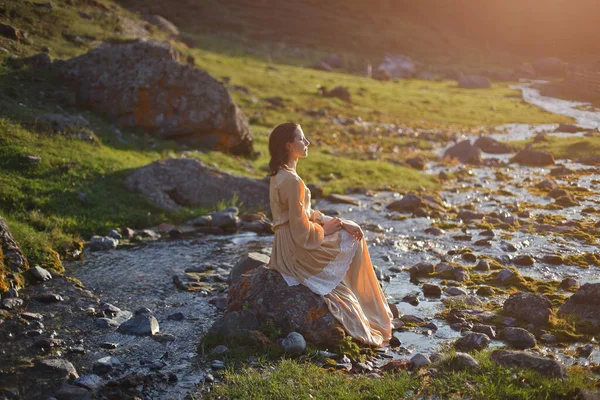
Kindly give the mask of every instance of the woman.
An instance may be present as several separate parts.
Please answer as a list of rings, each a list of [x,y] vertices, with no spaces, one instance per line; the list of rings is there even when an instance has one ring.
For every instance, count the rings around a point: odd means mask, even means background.
[[[297,159],[307,157],[309,143],[298,123],[284,123],[275,128],[269,137],[269,150],[271,158],[269,166],[271,172],[270,187],[270,201],[275,233],[272,255],[269,267],[279,271],[289,286],[302,284],[323,297],[330,311],[352,337],[369,345],[380,346],[391,339],[391,312],[375,275],[361,228],[352,221],[325,216],[319,211],[311,210],[310,192],[296,172]]]

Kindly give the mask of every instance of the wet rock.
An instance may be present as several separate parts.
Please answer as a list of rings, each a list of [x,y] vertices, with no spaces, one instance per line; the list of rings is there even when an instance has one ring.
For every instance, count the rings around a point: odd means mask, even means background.
[[[359,201],[354,198],[350,196],[343,195],[337,194],[332,194],[328,196],[328,200],[333,203],[346,204],[354,205],[356,206],[360,206],[360,201]]]
[[[115,357],[108,356],[99,359],[95,361],[92,368],[94,373],[98,375],[103,375],[112,372],[114,368],[121,364],[119,359]]]
[[[558,185],[555,181],[550,179],[546,179],[539,183],[534,186],[537,188],[548,190],[553,190],[557,188],[559,186]]]
[[[114,320],[109,318],[102,317],[97,319],[96,318],[95,323],[96,327],[103,329],[108,328],[114,328],[119,327],[120,323]]]
[[[112,350],[117,348],[118,347],[118,343],[108,342],[102,342],[104,343],[100,343],[99,346],[100,347],[104,349]]]
[[[27,312],[23,312],[18,315],[22,318],[29,321],[42,321],[43,319],[43,315],[38,313]]]
[[[491,360],[506,367],[515,367],[533,369],[545,376],[555,378],[565,378],[567,374],[565,367],[557,361],[548,358],[535,356],[527,353],[504,350],[496,350],[491,353]]]
[[[227,346],[223,345],[217,345],[211,352],[211,354],[220,355],[222,355],[228,352],[229,352],[229,348]]]
[[[454,296],[467,295],[467,293],[464,289],[456,287],[448,287],[443,291],[450,296]]]
[[[451,304],[450,301],[462,302],[467,305],[473,307],[482,307],[483,305],[482,301],[476,296],[468,295],[456,295],[458,296],[453,296],[449,298],[445,298],[441,300],[445,304]]]
[[[550,171],[550,175],[553,176],[560,176],[569,175],[575,173],[575,171],[564,166],[565,165],[561,165],[555,168],[554,168]]]
[[[474,369],[479,367],[479,362],[470,355],[466,353],[460,352],[456,352],[455,357],[451,360],[450,367],[454,370],[461,370]]]
[[[90,400],[90,394],[87,388],[72,385],[64,381],[61,386],[55,394],[55,395],[58,400],[62,400],[66,399],[71,400]]]
[[[106,236],[117,240],[121,240],[122,239],[122,235],[115,229],[114,229],[109,232],[108,233]]]
[[[238,261],[231,271],[229,278],[232,284],[236,284],[238,282],[242,275],[257,268],[262,266],[266,266],[270,262],[270,257],[264,254],[255,252],[251,252]]]
[[[207,73],[179,62],[180,53],[168,44],[153,41],[137,40],[124,43],[104,43],[85,54],[67,61],[60,69],[60,75],[66,80],[74,84],[79,102],[96,112],[111,117],[119,126],[128,128],[143,127],[145,131],[160,137],[176,139],[200,147],[237,154],[252,155],[252,137],[247,120],[224,86]],[[171,114],[165,113],[165,104],[177,112]]]
[[[283,349],[286,354],[294,355],[295,356],[303,354],[306,348],[306,342],[304,338],[300,333],[296,332],[291,332],[286,338],[282,340],[281,345]]]
[[[508,154],[514,152],[514,148],[507,144],[499,142],[496,140],[489,137],[480,137],[475,141],[474,146],[479,147],[484,153],[495,154]]]
[[[338,98],[348,103],[352,103],[352,97],[348,89],[342,86],[338,86],[331,90],[332,91],[327,91],[327,90],[323,88],[323,96],[326,97],[331,97]]]
[[[455,158],[463,163],[476,164],[481,164],[482,162],[481,150],[477,147],[471,144],[470,140],[464,140],[446,150],[443,157]]]
[[[49,293],[47,294],[43,294],[34,296],[32,299],[35,301],[47,304],[55,303],[64,301],[63,297],[57,294]]]
[[[462,337],[455,342],[454,346],[458,349],[464,351],[481,350],[487,347],[491,341],[489,337],[482,333],[469,333]]]
[[[156,161],[134,171],[125,180],[125,186],[128,190],[142,194],[160,208],[173,211],[180,210],[184,207],[211,206],[223,200],[232,200],[236,195],[243,204],[250,209],[268,209],[269,201],[269,185],[267,181],[243,177],[210,168],[198,160],[181,158]]]
[[[249,273],[242,276],[240,280],[230,288],[228,295],[228,312],[239,311],[250,311],[255,314],[258,321],[265,321],[270,320],[285,334],[295,331],[303,335],[306,341],[318,345],[335,344],[344,337],[344,332],[341,326],[329,311],[323,299],[302,285],[288,286],[279,272],[262,267],[258,267]]]
[[[561,255],[545,255],[541,260],[542,262],[547,263],[553,265],[561,265],[565,262],[564,261]]]
[[[42,376],[47,379],[52,379],[61,380],[65,379],[78,378],[79,376],[74,366],[68,361],[63,359],[57,358],[50,358],[38,361],[37,361],[34,368],[36,373]]]
[[[580,203],[575,199],[569,195],[565,195],[560,197],[555,200],[555,203],[564,207],[571,207],[580,205]]]
[[[530,322],[536,325],[544,325],[548,323],[551,314],[552,306],[551,302],[545,296],[531,293],[519,292],[511,295],[505,302],[503,308],[503,314],[507,316],[511,316],[524,321]]]
[[[159,326],[158,322],[154,316],[146,314],[139,314],[133,318],[121,324],[118,328],[118,332],[125,334],[135,335],[140,336],[149,336],[156,335],[159,331]]]
[[[178,312],[172,314],[167,317],[167,320],[178,321],[183,321],[185,318],[184,314],[182,312]]]
[[[100,376],[93,374],[87,374],[79,377],[73,383],[76,385],[89,390],[94,390],[100,388],[104,382]]]
[[[588,344],[583,346],[578,346],[576,350],[576,353],[578,357],[587,358],[589,358],[594,349],[594,347],[592,344]]]
[[[508,327],[503,329],[499,333],[499,337],[506,343],[511,347],[518,349],[523,349],[532,348],[536,346],[537,342],[534,335],[533,335],[526,330],[522,328],[514,327]]]
[[[211,364],[211,368],[215,370],[225,369],[225,364],[223,361],[219,360],[214,360]]]
[[[107,250],[116,249],[119,243],[118,240],[109,237],[93,236],[90,240],[89,247],[90,251],[100,251]]]
[[[404,302],[408,303],[414,306],[416,306],[420,303],[419,302],[418,294],[411,294],[404,296],[401,301]]]
[[[424,283],[422,287],[423,294],[428,297],[441,297],[442,291],[442,290],[439,286],[434,284]]]
[[[576,317],[576,326],[579,331],[592,333],[596,333],[600,332],[600,283],[586,283],[579,288],[558,310],[559,315]]]
[[[474,324],[472,330],[474,332],[482,333],[486,334],[489,338],[494,339],[496,338],[496,332],[495,327],[491,326],[492,325],[478,324]]]
[[[423,206],[424,203],[421,197],[412,193],[407,193],[401,199],[388,204],[386,208],[390,210],[402,212],[412,212],[419,208]]]
[[[414,265],[409,268],[409,271],[411,278],[414,277],[426,275],[433,273],[435,268],[433,264],[425,262],[421,262]]]
[[[556,336],[551,334],[546,333],[541,335],[540,334],[540,339],[544,342],[552,344],[557,343],[557,341],[558,341]]]
[[[430,234],[436,236],[440,236],[445,234],[447,232],[442,229],[435,227],[430,227],[426,229],[425,228],[425,233]]]
[[[477,257],[472,253],[463,253],[461,257],[464,261],[471,263],[473,263],[477,261]]]
[[[554,165],[555,161],[553,155],[550,153],[528,149],[520,150],[513,158],[510,159],[510,163],[515,162],[527,166],[541,166]]]
[[[33,266],[29,271],[29,272],[34,279],[41,282],[50,280],[52,279],[52,275],[45,269],[38,266]]]
[[[534,264],[535,260],[532,256],[528,255],[519,255],[515,257],[512,260],[515,265],[522,266],[530,266]]]
[[[557,199],[563,196],[567,196],[568,194],[568,192],[566,190],[558,188],[553,188],[548,195],[552,198],[555,199]]]
[[[482,88],[491,88],[491,83],[489,79],[485,76],[471,75],[463,75],[458,81],[458,87],[461,88],[475,89]]]
[[[572,124],[567,124],[561,123],[554,131],[554,132],[567,133],[575,133],[583,131],[585,131],[585,129]]]
[[[571,289],[579,288],[580,286],[580,282],[574,277],[565,277],[561,282],[559,286],[561,288],[566,290]]]
[[[590,156],[588,157],[584,157],[577,160],[577,162],[586,165],[592,165],[596,166],[600,165],[600,156]]]
[[[476,294],[479,296],[483,296],[488,297],[494,296],[496,293],[496,292],[493,287],[487,286],[481,286],[476,290]]]
[[[418,353],[410,359],[410,367],[416,369],[425,367],[431,364],[431,361],[428,356],[421,353]]]
[[[458,218],[464,221],[480,220],[484,218],[485,214],[471,211],[469,210],[461,210],[457,215]]]
[[[500,283],[507,284],[514,280],[516,278],[518,278],[518,274],[513,270],[508,268],[503,268],[505,269],[500,270],[495,277],[495,280]]]

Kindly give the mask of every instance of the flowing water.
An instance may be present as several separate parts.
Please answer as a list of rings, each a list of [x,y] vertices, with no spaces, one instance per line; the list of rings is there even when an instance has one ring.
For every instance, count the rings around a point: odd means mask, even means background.
[[[178,383],[161,395],[164,399],[182,393],[203,380],[204,375],[195,361],[195,347],[201,334],[205,332],[219,313],[204,294],[178,291],[171,278],[188,268],[210,263],[225,274],[238,259],[249,251],[268,251],[273,237],[245,233],[229,236],[205,236],[193,239],[154,242],[143,246],[89,254],[84,261],[72,266],[73,274],[87,286],[101,293],[108,302],[132,311],[143,306],[153,310],[161,325],[161,331],[174,334],[178,340],[162,345],[150,340],[128,340],[116,332],[113,339],[125,343],[122,357],[139,357],[139,353],[156,358],[168,350],[172,362],[165,369],[178,375]],[[598,246],[557,235],[543,235],[527,232],[503,232],[498,229],[490,247],[477,247],[471,242],[458,241],[453,236],[461,232],[449,231],[439,237],[424,233],[433,223],[430,218],[409,218],[398,220],[384,206],[400,197],[397,193],[379,192],[375,196],[357,195],[352,197],[360,201],[360,206],[332,203],[319,199],[313,208],[340,212],[341,216],[365,225],[380,225],[384,230],[365,231],[373,263],[390,279],[382,285],[386,294],[402,313],[413,314],[433,321],[439,328],[430,335],[423,335],[420,330],[394,333],[409,351],[431,353],[450,340],[458,338],[460,333],[453,331],[446,322],[434,317],[443,307],[441,300],[420,297],[420,304],[413,306],[400,300],[409,293],[420,293],[419,286],[410,283],[408,271],[391,272],[390,268],[408,267],[422,261],[436,263],[451,250],[472,246],[475,255],[487,255],[510,263],[509,255],[528,254],[537,258],[547,254],[578,254],[597,251]],[[510,214],[517,203],[548,204],[553,199],[532,194],[527,190],[530,180],[537,181],[547,178],[550,168],[521,167],[513,164],[498,168],[483,167],[470,168],[469,178],[445,184],[441,197],[448,207],[472,204],[478,212],[496,211]],[[600,128],[600,112],[582,111],[579,103],[542,96],[534,89],[522,84],[523,99],[554,113],[572,116],[582,128]],[[600,280],[600,267],[585,269],[573,266],[554,266],[537,261],[532,267],[519,267],[521,274],[543,280],[560,280],[567,276],[576,276],[582,283]],[[532,218],[541,213],[559,214],[570,220],[583,218],[581,209],[598,206],[600,174],[578,176],[576,181],[564,181],[559,177],[554,179],[560,184],[575,185],[594,191],[594,195],[585,197],[580,206],[551,211],[534,208],[530,210]],[[552,131],[557,125],[534,126],[510,123],[492,137],[501,140],[527,139],[542,131]],[[437,174],[441,171],[454,172],[465,167],[459,166],[449,168],[435,163],[428,166],[427,173]],[[166,316],[180,311],[187,315],[184,322],[169,321]],[[496,181],[497,170],[511,178],[507,181]],[[475,242],[482,229],[468,228]],[[570,162],[564,162],[569,169],[580,169],[586,167]],[[565,362],[572,363],[576,359],[561,355]],[[543,352],[558,352],[552,348],[544,348]],[[88,355],[91,360],[102,353]],[[495,156],[505,161],[507,156]],[[434,284],[440,280],[430,279]],[[498,346],[503,342],[493,341]]]

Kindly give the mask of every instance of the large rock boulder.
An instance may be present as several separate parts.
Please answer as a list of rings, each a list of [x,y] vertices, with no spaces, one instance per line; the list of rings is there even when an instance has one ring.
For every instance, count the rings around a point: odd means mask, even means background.
[[[568,316],[574,316],[576,321],[576,326],[578,330],[591,333],[596,333],[600,332],[600,283],[586,283],[577,290],[558,310],[559,315]]]
[[[543,325],[548,323],[551,314],[552,304],[547,298],[541,295],[537,294],[523,292],[519,292],[511,295],[505,302],[503,308],[503,315],[514,317],[525,321],[530,322],[536,325]]]
[[[26,257],[13,237],[11,232],[5,220],[0,215],[0,279],[3,279],[5,271],[8,273],[22,273],[29,269],[29,265]]]
[[[60,76],[75,84],[78,102],[94,111],[108,116],[122,128],[140,128],[159,137],[179,140],[191,145],[210,149],[228,151],[237,154],[250,155],[252,151],[252,138],[246,118],[223,85],[207,73],[188,65],[180,64],[178,52],[170,44],[141,40],[118,44],[105,43],[85,54],[67,61],[60,69]]]
[[[286,335],[292,332],[299,332],[308,342],[318,345],[335,346],[345,335],[342,326],[329,311],[327,306],[321,296],[315,294],[303,285],[288,286],[279,272],[265,267],[259,267],[242,276],[238,282],[229,289],[227,312],[246,310],[252,311],[261,324],[271,321],[280,330],[282,335]]]
[[[545,376],[555,378],[563,378],[567,375],[565,367],[555,360],[544,357],[535,356],[527,353],[505,350],[494,350],[491,355],[491,360],[506,367],[516,367],[532,369]]]
[[[554,165],[555,161],[553,155],[550,153],[528,149],[525,149],[518,152],[515,156],[510,159],[510,162],[516,162],[522,165],[529,166],[541,166]]]
[[[472,144],[469,140],[464,140],[449,148],[444,152],[444,157],[457,158],[461,163],[480,164],[482,161],[481,150],[477,147]]]
[[[475,142],[474,145],[480,149],[485,153],[494,154],[506,154],[514,152],[514,148],[506,143],[503,143],[489,137],[479,137]]]
[[[268,209],[269,201],[269,186],[266,181],[242,177],[209,168],[199,160],[182,158],[157,161],[136,170],[125,179],[125,186],[128,190],[141,193],[159,207],[168,210],[177,210],[185,206],[211,206],[223,200],[227,201],[236,196],[246,207]]]

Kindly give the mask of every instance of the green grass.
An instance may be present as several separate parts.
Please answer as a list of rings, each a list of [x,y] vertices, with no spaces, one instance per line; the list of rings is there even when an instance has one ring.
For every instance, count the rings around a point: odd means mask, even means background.
[[[474,355],[481,365],[477,370],[465,371],[456,371],[451,368],[454,352],[447,354],[445,358],[433,366],[437,372],[430,374],[420,375],[412,373],[385,374],[382,378],[373,378],[362,375],[352,376],[341,373],[332,373],[311,363],[285,359],[273,364],[268,363],[259,369],[246,368],[238,370],[230,369],[225,372],[223,382],[212,386],[211,391],[207,393],[202,393],[202,398],[217,399],[337,399],[345,400],[362,399],[412,398],[477,399],[521,399],[525,400],[542,399],[572,399],[574,390],[581,388],[593,388],[594,380],[590,373],[576,368],[571,368],[567,379],[563,380],[546,378],[531,370],[507,369],[496,364],[490,360],[488,350]]]
[[[592,156],[598,156],[600,153],[600,137],[557,137],[549,136],[547,141],[535,143],[533,140],[513,142],[513,144],[520,147],[524,147],[528,143],[532,143],[532,149],[549,152],[557,159],[567,159],[576,160],[580,158]]]

